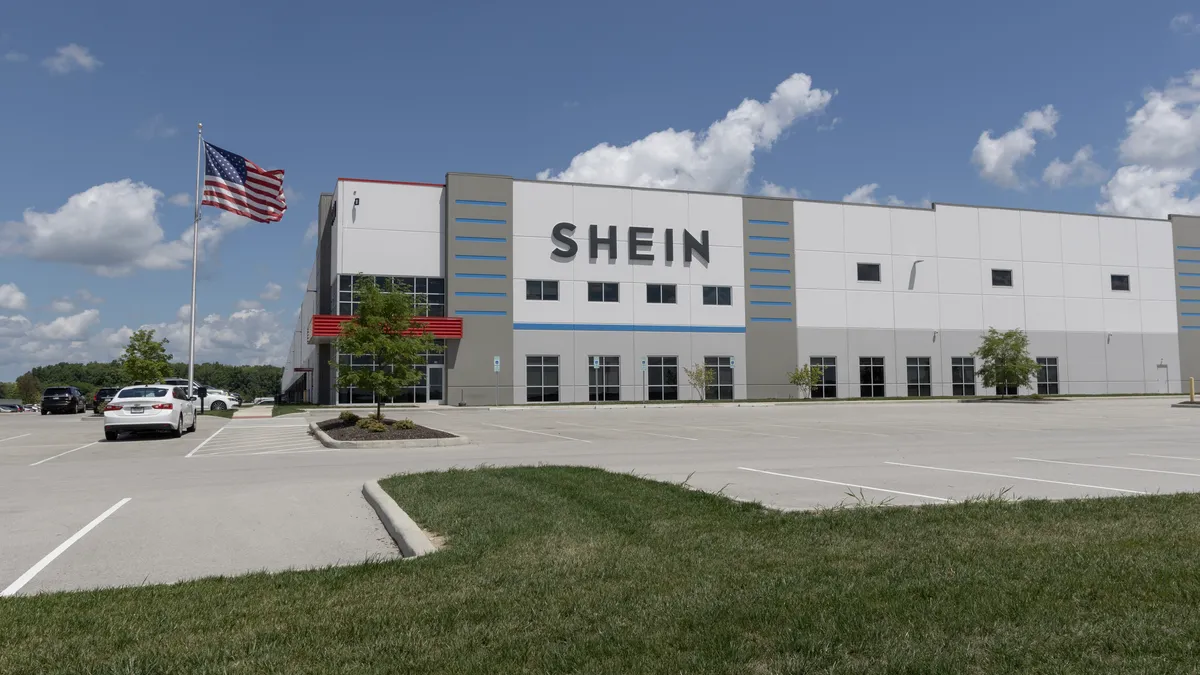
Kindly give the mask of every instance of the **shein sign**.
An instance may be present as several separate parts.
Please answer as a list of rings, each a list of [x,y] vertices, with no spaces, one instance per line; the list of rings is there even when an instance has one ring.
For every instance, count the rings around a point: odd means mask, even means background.
[[[628,257],[630,261],[653,262],[656,258],[652,251],[654,227],[628,227]],[[568,222],[560,222],[554,226],[551,237],[556,247],[551,254],[554,259],[564,261],[572,259],[578,253],[578,245],[572,237],[577,226]],[[609,260],[617,260],[618,239],[616,226],[607,226],[607,236],[600,237],[598,233],[599,227],[593,223],[589,228],[588,240],[589,244],[589,259],[594,260],[599,259],[599,249],[602,244],[607,248]],[[687,230],[682,231],[683,259],[685,263],[691,262],[694,257],[709,262],[709,232],[705,230],[701,231],[699,241]],[[674,231],[668,227],[664,232],[665,261],[669,263],[674,261]]]

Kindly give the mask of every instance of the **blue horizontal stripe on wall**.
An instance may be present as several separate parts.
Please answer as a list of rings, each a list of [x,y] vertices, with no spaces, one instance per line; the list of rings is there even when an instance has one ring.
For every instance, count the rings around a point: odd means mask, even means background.
[[[1185,312],[1180,314],[1182,315],[1180,316],[1191,317],[1200,317],[1200,313],[1191,313]]]
[[[791,241],[789,237],[760,236],[758,235],[749,235],[748,240],[762,241],[785,242]]]
[[[503,310],[456,310],[455,315],[468,315],[491,316],[503,316],[507,314],[507,312]]]
[[[1179,250],[1200,251],[1200,246],[1181,246],[1183,245],[1175,247]]]
[[[751,317],[749,321],[756,322],[786,323],[791,323],[793,319],[789,318],[759,317]]]
[[[508,222],[503,219],[470,218],[456,217],[455,222],[468,223],[493,224],[505,224]]]
[[[505,243],[508,239],[504,237],[488,237],[466,236],[455,236],[455,241],[458,241],[492,243]]]
[[[1190,272],[1178,272],[1179,276],[1198,277],[1200,277],[1200,273]]]
[[[775,306],[790,306],[793,304],[789,301],[755,301],[753,300],[749,302],[752,305]]]
[[[514,323],[513,330],[564,331],[578,331],[651,332],[692,333],[745,333],[746,329],[742,326],[649,325],[623,324],[587,324],[561,323]]]
[[[473,273],[456,273],[453,275],[457,278],[495,279],[503,279],[508,278],[506,274]]]
[[[790,224],[786,221],[764,220],[755,219],[747,220],[749,224],[759,225],[763,225],[778,226],[786,227]]]
[[[779,291],[791,290],[791,286],[787,285],[772,285],[756,284],[752,284],[748,287],[751,289],[762,290],[781,290]]]
[[[1183,290],[1200,290],[1200,286],[1199,286],[1182,285],[1178,287]]]
[[[765,268],[750,268],[750,272],[764,273],[769,274],[790,274],[790,271],[788,270]]]
[[[456,296],[471,297],[507,297],[507,292],[481,292],[461,291],[457,291],[453,294]]]
[[[1182,329],[1187,330],[1200,330],[1200,326],[1192,326],[1188,325],[1190,326],[1181,326]]]
[[[1189,303],[1200,303],[1200,299],[1180,299],[1180,302]]]
[[[1196,264],[1200,264],[1200,259],[1178,259],[1177,262],[1181,263]]]
[[[456,199],[455,204],[492,207],[503,207],[507,205],[507,203],[502,201],[488,201],[474,200]]]
[[[759,252],[749,252],[749,256],[762,257],[785,258],[789,258],[791,254],[783,253]]]
[[[474,255],[456,254],[454,259],[463,260],[474,260],[497,261],[503,261],[507,260],[507,256],[485,255]]]

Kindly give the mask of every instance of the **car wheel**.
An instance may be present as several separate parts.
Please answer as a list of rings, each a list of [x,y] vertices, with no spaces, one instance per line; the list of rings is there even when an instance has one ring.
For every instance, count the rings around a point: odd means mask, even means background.
[[[227,408],[226,404],[222,401],[215,401],[210,407],[210,409],[215,411],[226,410]]]
[[[118,433],[115,431],[111,431],[105,430],[105,437],[106,441],[116,441],[118,438]]]
[[[43,416],[48,414],[48,411],[46,410],[42,410],[41,413]]]
[[[177,421],[177,425],[172,429],[170,433],[173,438],[181,438],[183,431],[183,418],[182,413]]]
[[[191,419],[191,424],[187,428],[188,433],[194,433],[196,430],[196,414],[193,410],[193,415]]]

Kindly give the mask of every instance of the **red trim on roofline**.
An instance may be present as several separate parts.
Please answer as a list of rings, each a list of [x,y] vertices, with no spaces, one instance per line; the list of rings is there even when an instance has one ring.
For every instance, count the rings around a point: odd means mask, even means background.
[[[418,182],[397,181],[385,180],[371,179],[351,178],[339,177],[337,181],[359,182],[385,184],[391,184],[415,186],[436,187],[445,187],[445,184],[441,184]]]

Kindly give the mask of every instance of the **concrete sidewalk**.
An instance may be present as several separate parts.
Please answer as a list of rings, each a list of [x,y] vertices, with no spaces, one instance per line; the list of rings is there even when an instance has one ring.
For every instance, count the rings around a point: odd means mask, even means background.
[[[256,406],[240,407],[233,414],[233,419],[268,419],[272,418],[272,409],[270,406],[254,405]]]

